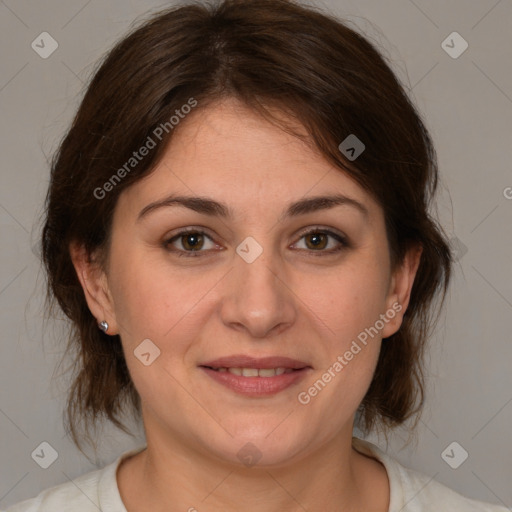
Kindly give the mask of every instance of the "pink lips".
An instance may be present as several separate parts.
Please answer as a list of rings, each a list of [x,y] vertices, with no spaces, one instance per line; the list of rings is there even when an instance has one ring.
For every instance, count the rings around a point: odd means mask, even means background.
[[[311,368],[304,362],[290,358],[273,356],[272,357],[256,358],[244,355],[236,355],[212,360],[200,365],[201,369],[214,380],[236,392],[247,396],[258,397],[273,395],[291,386],[304,378]],[[267,377],[254,376],[248,377],[233,374],[229,372],[218,372],[217,368],[247,368],[260,369],[285,368],[289,372]]]

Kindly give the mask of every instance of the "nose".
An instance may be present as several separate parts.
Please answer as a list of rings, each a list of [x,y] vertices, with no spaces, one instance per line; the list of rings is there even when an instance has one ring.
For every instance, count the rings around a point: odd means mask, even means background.
[[[268,252],[264,251],[253,263],[248,263],[236,254],[234,268],[228,275],[221,308],[221,317],[224,324],[230,328],[243,332],[254,338],[265,338],[280,333],[291,326],[295,321],[297,315],[296,300],[282,266],[274,262],[273,266],[271,259],[275,258]]]

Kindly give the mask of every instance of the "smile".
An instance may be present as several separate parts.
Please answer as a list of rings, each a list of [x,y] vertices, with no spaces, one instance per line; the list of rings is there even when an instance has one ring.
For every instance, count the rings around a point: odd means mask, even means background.
[[[281,367],[275,368],[253,368],[222,367],[218,368],[210,368],[218,372],[228,372],[235,375],[246,377],[273,377],[277,375],[281,375],[285,373],[292,373],[295,369]]]
[[[260,368],[222,367],[216,368],[205,366],[198,367],[214,381],[222,386],[237,394],[249,397],[268,397],[279,393],[294,385],[298,385],[312,369],[308,367],[297,369],[279,367],[275,368]]]

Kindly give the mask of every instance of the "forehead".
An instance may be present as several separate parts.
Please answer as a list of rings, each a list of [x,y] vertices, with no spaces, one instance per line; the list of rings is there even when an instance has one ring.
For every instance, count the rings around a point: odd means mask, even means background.
[[[328,162],[320,153],[302,140],[266,120],[247,107],[233,100],[226,100],[202,109],[196,110],[185,119],[174,134],[159,163],[151,174],[125,191],[121,197],[135,209],[173,193],[182,195],[214,197],[232,207],[233,211],[246,211],[258,207],[275,207],[281,210],[283,205],[308,196],[342,194],[363,203],[373,216],[378,215],[380,209],[369,194],[352,178],[344,171]],[[287,118],[293,129],[307,137],[307,133],[303,126]]]

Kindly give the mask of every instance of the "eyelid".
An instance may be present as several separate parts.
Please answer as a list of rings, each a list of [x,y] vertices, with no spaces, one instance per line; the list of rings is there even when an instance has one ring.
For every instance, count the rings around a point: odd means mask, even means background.
[[[348,238],[341,232],[332,228],[326,226],[316,225],[312,226],[299,231],[295,236],[302,237],[309,234],[319,232],[324,233],[338,237],[344,242],[348,243]]]

